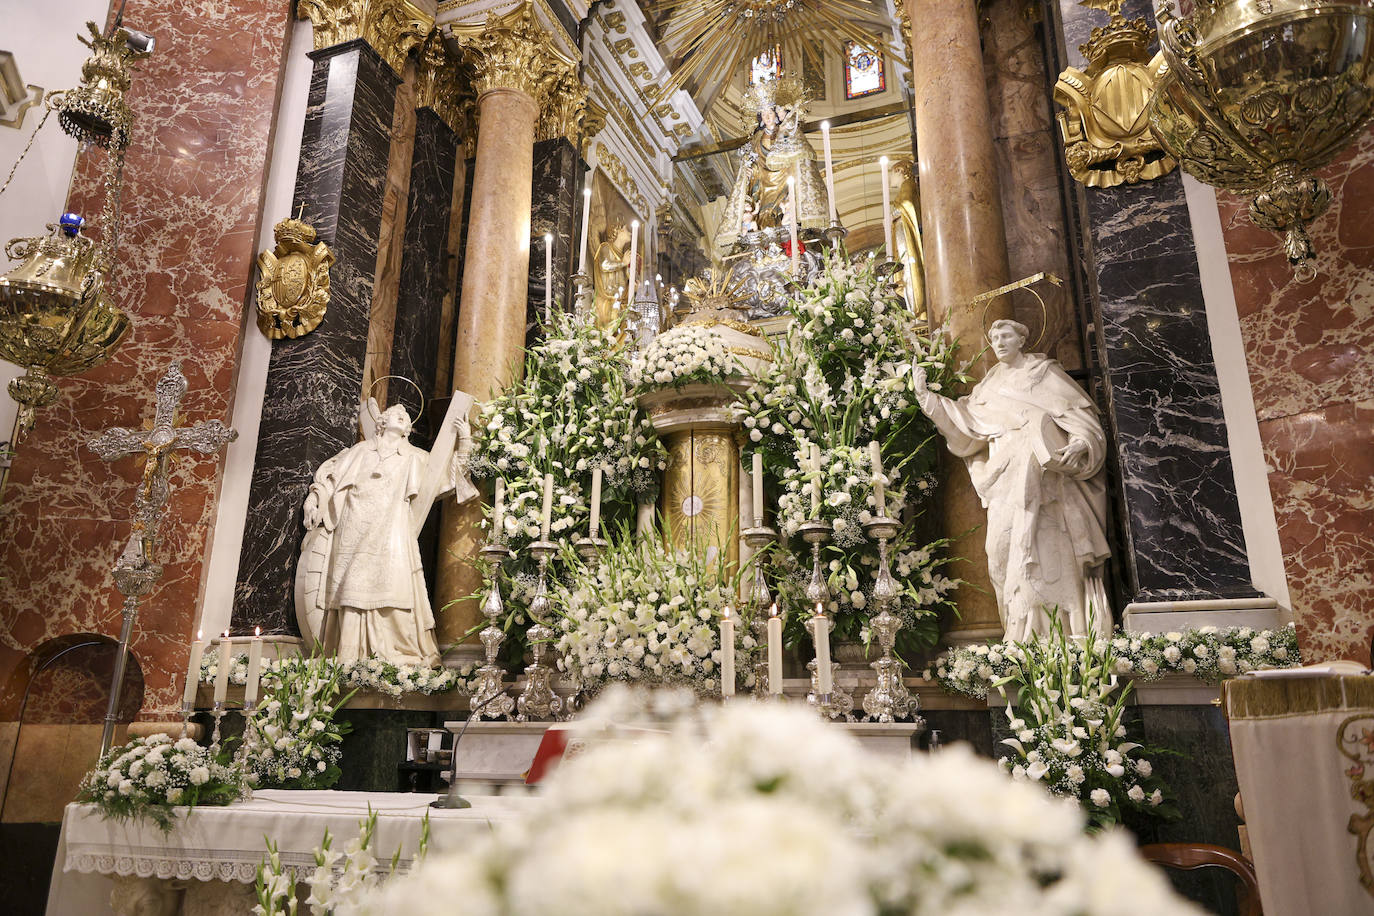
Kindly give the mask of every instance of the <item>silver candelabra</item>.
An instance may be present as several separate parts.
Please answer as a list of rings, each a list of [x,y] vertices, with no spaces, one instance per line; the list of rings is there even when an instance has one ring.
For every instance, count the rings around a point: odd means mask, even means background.
[[[545,622],[551,608],[547,582],[549,560],[558,551],[558,546],[550,541],[540,540],[530,544],[528,549],[538,564],[538,576],[535,593],[529,605],[531,624],[527,632],[532,654],[532,663],[525,668],[527,683],[517,702],[517,721],[531,721],[557,717],[563,706],[563,700],[552,689],[554,669],[544,658],[548,645],[555,633]]]
[[[891,611],[899,596],[899,589],[890,571],[889,541],[900,531],[900,524],[894,519],[880,514],[864,525],[869,536],[879,540],[879,568],[873,591],[873,602],[878,612],[870,621],[883,655],[871,664],[877,676],[877,683],[864,697],[862,707],[869,718],[879,722],[892,722],[912,712],[916,702],[903,683],[901,663],[893,654],[897,632],[901,629],[901,619]]]
[[[504,604],[500,588],[504,562],[512,556],[511,551],[503,545],[489,542],[479,550],[480,556],[492,566],[491,587],[481,609],[489,624],[478,634],[485,652],[485,663],[478,671],[479,679],[469,703],[472,717],[510,718],[515,705],[514,699],[505,693],[504,670],[497,662],[499,650],[506,637],[500,620],[504,613]]]
[[[805,592],[810,607],[818,609],[816,616],[829,628],[829,619],[825,612],[831,597],[821,558],[821,548],[830,537],[831,525],[823,520],[818,518],[805,521],[798,527],[798,532],[806,543],[810,545],[812,556],[812,570]],[[843,717],[851,720],[854,707],[853,697],[838,684],[839,663],[831,661],[831,692],[821,694],[818,661],[814,659],[806,666],[812,676],[811,689],[806,701],[831,719]],[[818,638],[813,628],[813,638]]]

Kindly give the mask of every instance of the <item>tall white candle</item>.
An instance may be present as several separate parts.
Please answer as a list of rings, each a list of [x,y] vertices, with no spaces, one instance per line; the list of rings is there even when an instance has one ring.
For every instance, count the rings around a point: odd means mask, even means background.
[[[767,627],[769,692],[775,695],[781,695],[783,691],[782,674],[782,643],[783,623],[775,602],[771,607]]]
[[[541,540],[548,541],[550,534],[553,491],[553,476],[550,472],[544,476],[543,500],[541,518]]]
[[[810,517],[814,519],[819,517],[821,496],[821,487],[820,474],[821,470],[820,449],[818,443],[812,443],[810,457],[811,470],[813,474],[810,485],[811,501],[811,508]]]
[[[493,524],[490,539],[493,543],[497,543],[504,535],[505,497],[505,478],[497,477],[495,483],[494,503],[493,512]]]
[[[630,298],[626,304],[632,304],[637,277],[637,259],[640,221],[636,219],[631,222],[631,232],[632,236],[627,275],[629,279]]]
[[[798,273],[800,249],[798,235],[797,206],[798,191],[797,182],[794,175],[787,178],[788,186],[788,193],[789,209],[788,220],[791,245],[791,271],[794,276]]]
[[[764,514],[763,469],[763,461],[762,454],[756,451],[753,455],[752,464],[752,488],[754,524],[759,527],[763,524]]]
[[[835,195],[833,164],[831,146],[831,130],[829,121],[824,121],[820,124],[822,132],[828,201],[829,217],[830,222],[833,226],[838,223],[837,210]]]
[[[218,642],[218,659],[217,671],[214,689],[214,702],[221,703],[226,699],[230,668],[233,664],[232,649],[228,630],[225,630]]]
[[[721,662],[721,692],[723,697],[733,696],[735,692],[736,673],[735,668],[735,622],[731,615],[731,608],[727,605],[724,609],[720,630],[721,647],[722,651]]]
[[[198,631],[195,639],[191,645],[186,682],[183,699],[185,704],[193,706],[195,701],[200,678],[200,667],[204,651],[205,643],[201,638],[202,633]]]
[[[599,533],[602,486],[603,469],[598,466],[593,469],[589,532],[589,536],[593,539],[597,538]]]
[[[880,446],[878,441],[872,440],[869,447],[873,476],[873,483],[875,491],[875,515],[885,516],[885,488]]]
[[[583,190],[584,201],[583,206],[581,228],[582,235],[579,253],[579,274],[586,275],[586,271],[588,251],[592,243],[589,230],[589,223],[592,193],[591,180],[595,169],[589,171],[586,180],[586,185]]]
[[[882,156],[879,161],[880,165],[883,206],[884,236],[885,252],[887,259],[892,260],[894,256],[893,243],[893,231],[889,179],[889,162],[888,157]]]
[[[824,695],[832,694],[833,686],[829,634],[829,619],[824,615],[822,603],[818,602],[815,609],[815,615],[813,619],[813,637],[815,644],[819,694]]]
[[[261,637],[261,627],[255,627],[254,637],[250,644],[248,657],[247,676],[245,688],[245,706],[255,704],[258,696],[261,664],[263,651],[263,641]]]
[[[554,238],[550,232],[544,235],[545,249],[545,325],[551,324],[552,318],[553,281],[552,264],[552,250]]]

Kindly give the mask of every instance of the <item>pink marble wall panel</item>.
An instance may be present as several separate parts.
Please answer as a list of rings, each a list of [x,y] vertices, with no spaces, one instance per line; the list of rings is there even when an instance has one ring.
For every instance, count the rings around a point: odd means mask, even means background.
[[[1294,612],[1305,657],[1311,661],[1350,658],[1369,663],[1374,624],[1374,397],[1374,157],[1374,132],[1366,131],[1355,147],[1322,173],[1336,197],[1331,208],[1311,229],[1319,260],[1319,276],[1309,284],[1296,281],[1279,247],[1277,237],[1250,224],[1244,200],[1219,194],[1223,227],[1274,504]]]
[[[138,119],[126,165],[125,219],[112,286],[117,302],[133,317],[132,333],[112,361],[79,377],[60,380],[61,401],[40,413],[36,432],[21,444],[0,509],[7,533],[0,555],[0,683],[30,650],[58,634],[80,632],[118,635],[121,602],[107,571],[127,535],[138,465],[133,457],[108,465],[84,447],[85,440],[109,425],[138,425],[152,416],[153,387],[172,359],[181,359],[191,390],[182,407],[187,422],[230,416],[240,341],[260,220],[275,108],[290,19],[290,0],[128,0],[123,21],[157,37],[157,52],[140,66],[128,99]],[[163,717],[178,707],[187,646],[200,595],[221,470],[220,459],[184,456],[176,461],[160,556],[166,571],[156,591],[143,603],[132,646],[147,680],[144,716]],[[80,161],[69,206],[89,216],[99,215],[99,160],[98,152]],[[51,214],[34,214],[36,225]]]

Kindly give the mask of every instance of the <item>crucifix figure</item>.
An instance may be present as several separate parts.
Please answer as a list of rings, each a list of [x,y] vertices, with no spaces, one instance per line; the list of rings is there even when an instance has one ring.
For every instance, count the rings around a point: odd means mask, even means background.
[[[101,757],[110,751],[131,635],[139,599],[150,592],[163,570],[155,558],[158,530],[170,491],[167,464],[174,451],[185,448],[202,454],[214,454],[237,437],[237,432],[215,419],[183,427],[176,424],[178,409],[189,387],[176,359],[156,385],[156,410],[151,429],[110,428],[88,441],[88,446],[107,462],[131,455],[143,454],[143,471],[135,502],[131,535],[112,571],[117,588],[125,596],[122,627],[111,692],[102,736]]]

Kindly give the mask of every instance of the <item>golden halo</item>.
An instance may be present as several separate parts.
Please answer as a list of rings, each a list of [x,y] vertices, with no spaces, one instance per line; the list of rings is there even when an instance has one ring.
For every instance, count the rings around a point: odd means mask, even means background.
[[[413,381],[404,377],[393,375],[387,375],[375,379],[369,387],[368,392],[369,399],[371,398],[376,385],[381,381],[394,379],[402,381],[410,385],[414,388],[420,399],[420,404],[416,419],[423,415],[426,400],[420,387]]]
[[[1039,301],[1042,319],[1040,333],[1038,337],[1026,347],[1024,351],[1034,351],[1043,340],[1048,318],[1046,304],[1032,285],[1042,279],[1047,280],[1056,286],[1063,286],[1063,281],[1054,273],[1042,272],[980,295],[974,298],[971,304],[983,303],[980,320],[985,342],[990,330],[987,313],[990,306],[996,299],[1022,289],[1029,291]]]

